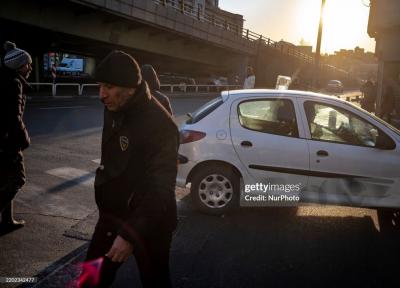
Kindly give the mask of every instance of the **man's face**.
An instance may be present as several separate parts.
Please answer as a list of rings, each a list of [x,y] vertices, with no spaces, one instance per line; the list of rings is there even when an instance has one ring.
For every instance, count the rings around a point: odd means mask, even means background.
[[[18,69],[19,74],[26,79],[29,77],[32,70],[32,65],[33,64],[29,63],[22,66],[22,67]]]
[[[99,90],[100,99],[105,106],[109,111],[115,112],[125,105],[128,101],[133,95],[135,91],[135,88],[129,88],[117,86],[111,84],[99,82],[100,92]]]

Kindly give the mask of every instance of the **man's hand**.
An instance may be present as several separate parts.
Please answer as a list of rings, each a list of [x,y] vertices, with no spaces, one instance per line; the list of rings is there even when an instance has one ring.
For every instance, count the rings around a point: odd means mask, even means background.
[[[116,262],[123,262],[127,261],[128,257],[132,254],[133,250],[133,245],[129,242],[124,239],[120,236],[118,235],[114,241],[112,246],[110,250],[105,256],[107,256],[111,261]]]

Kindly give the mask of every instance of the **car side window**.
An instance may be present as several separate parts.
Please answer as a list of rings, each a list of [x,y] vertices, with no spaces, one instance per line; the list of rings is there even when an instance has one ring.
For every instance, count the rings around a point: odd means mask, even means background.
[[[375,147],[379,131],[376,127],[352,113],[341,108],[314,102],[308,101],[304,103],[307,120],[311,135],[312,140],[319,140],[360,146]]]
[[[238,105],[239,122],[244,128],[264,133],[293,137],[298,137],[297,121],[296,120],[294,107],[292,101],[284,99],[270,99],[266,100],[258,100],[244,101]]]

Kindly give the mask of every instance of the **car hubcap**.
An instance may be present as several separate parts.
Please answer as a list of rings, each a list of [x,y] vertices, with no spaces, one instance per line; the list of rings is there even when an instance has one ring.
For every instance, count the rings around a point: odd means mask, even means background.
[[[222,175],[217,174],[213,174],[207,176],[200,182],[198,191],[200,199],[207,207],[212,208],[222,208],[226,206],[232,199],[233,193],[233,188],[231,183],[228,178]]]

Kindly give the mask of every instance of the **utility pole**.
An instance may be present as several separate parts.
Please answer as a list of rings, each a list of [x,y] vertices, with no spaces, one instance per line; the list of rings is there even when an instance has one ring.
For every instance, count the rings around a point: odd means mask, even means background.
[[[322,0],[320,14],[317,42],[315,60],[314,79],[314,85],[312,85],[316,88],[319,88],[319,79],[320,59],[320,55],[321,43],[323,27],[323,14],[326,0]]]

